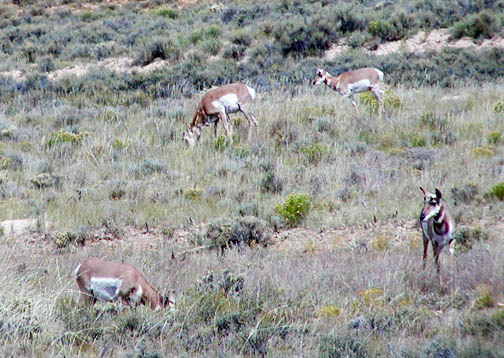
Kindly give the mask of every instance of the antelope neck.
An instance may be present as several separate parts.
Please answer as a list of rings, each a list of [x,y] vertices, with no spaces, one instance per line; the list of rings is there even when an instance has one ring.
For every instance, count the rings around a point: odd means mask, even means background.
[[[445,219],[445,215],[444,206],[441,206],[441,209],[440,209],[438,214],[432,219],[434,219],[433,228],[436,234],[440,235],[444,234],[449,231],[449,224]]]

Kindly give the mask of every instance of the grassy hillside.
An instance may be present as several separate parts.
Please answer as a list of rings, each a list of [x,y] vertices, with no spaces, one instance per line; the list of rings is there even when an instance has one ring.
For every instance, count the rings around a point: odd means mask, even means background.
[[[450,49],[427,53],[401,53],[378,57],[363,51],[382,42],[406,38],[423,29],[450,28],[455,39],[462,34],[478,41],[502,32],[501,2],[423,2],[226,1],[216,8],[202,1],[192,5],[157,1],[115,3],[32,0],[0,4],[0,220],[34,218],[41,224],[33,233],[17,236],[4,233],[0,236],[0,351],[3,356],[50,357],[70,356],[91,357],[233,357],[238,356],[303,357],[504,357],[502,213],[504,209],[504,124],[503,49],[471,50]],[[119,312],[116,305],[100,304],[91,309],[79,305],[72,269],[91,254],[134,264],[159,288],[177,300],[172,311],[154,312],[144,308]],[[252,108],[260,125],[250,130],[245,119],[236,115],[234,144],[206,127],[194,151],[185,148],[181,133],[191,119],[203,89],[241,79],[259,91]],[[415,225],[423,201],[418,185],[430,190],[440,188],[458,223],[455,257],[442,253],[442,286],[438,286],[431,261],[426,272],[421,269],[421,233]],[[385,71],[388,86],[383,113],[378,115],[369,95],[359,96],[358,111],[329,88],[308,86],[317,65],[333,71],[373,65]],[[167,65],[152,72],[116,72],[100,66],[83,75],[52,80],[49,75],[55,70],[125,56],[141,67],[163,59]],[[328,62],[322,56],[332,43],[343,41],[356,47]],[[288,206],[298,198],[299,207]]]

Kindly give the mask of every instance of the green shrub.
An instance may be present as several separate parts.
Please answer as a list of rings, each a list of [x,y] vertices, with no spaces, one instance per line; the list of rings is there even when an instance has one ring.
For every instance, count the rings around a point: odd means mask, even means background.
[[[57,144],[68,143],[74,145],[80,145],[85,136],[89,135],[91,133],[87,132],[74,133],[61,130],[56,130],[58,131],[51,132],[46,139],[45,144],[46,148],[50,148]]]
[[[466,249],[471,249],[474,244],[478,242],[484,241],[488,239],[488,235],[486,231],[480,227],[476,227],[472,228],[472,227],[463,226],[459,228],[454,236],[454,240],[458,248],[460,244],[460,246]]]
[[[251,216],[247,216],[232,221],[225,219],[219,219],[212,221],[207,225],[204,237],[205,240],[211,248],[219,248],[222,254],[225,249],[231,248],[233,246],[248,246],[250,247],[259,245],[266,246],[270,240],[270,234],[265,221],[259,219]]]
[[[266,193],[272,193],[274,194],[279,193],[283,191],[284,181],[282,178],[278,178],[273,171],[267,171],[264,175],[260,182],[260,186],[261,192]]]
[[[301,153],[305,156],[309,163],[314,164],[318,164],[321,160],[324,155],[328,152],[328,148],[326,144],[321,143],[317,142],[318,143],[313,143],[305,145],[300,149]]]
[[[340,335],[330,334],[332,335],[322,336],[319,340],[319,358],[325,358],[346,357],[353,358],[365,358],[369,357],[367,348],[363,339],[355,338],[349,335]]]
[[[455,23],[451,29],[451,39],[457,39],[466,36],[476,39],[492,38],[502,27],[499,18],[488,12],[483,12],[477,15],[473,15],[466,19]]]
[[[239,61],[244,55],[246,50],[246,46],[232,44],[225,48],[222,55],[225,58],[234,59],[235,61]]]
[[[67,247],[71,245],[76,245],[83,246],[86,240],[86,235],[82,235],[81,233],[71,232],[66,231],[68,232],[57,232],[54,237],[54,242],[57,248],[60,249]]]
[[[473,307],[476,309],[480,309],[491,308],[495,306],[495,299],[493,296],[492,287],[488,285],[479,285],[476,289],[475,297]]]
[[[171,19],[175,19],[178,18],[179,14],[177,10],[172,8],[166,7],[165,8],[157,9],[153,11],[154,14],[158,16]]]
[[[252,35],[249,31],[241,30],[233,34],[231,38],[231,41],[233,44],[242,46],[246,48],[247,47],[251,44],[253,40]]]
[[[284,203],[280,204],[275,207],[275,213],[281,217],[290,227],[296,227],[304,220],[308,213],[311,207],[312,203],[312,197],[307,194],[297,194],[291,193],[287,198]]]
[[[494,112],[498,114],[503,113],[504,113],[504,101],[498,101],[494,106]]]
[[[367,91],[365,92],[360,94],[359,98],[360,102],[364,104],[370,113],[378,113],[379,108],[379,104],[375,97],[371,91]]]
[[[394,17],[390,20],[378,20],[370,22],[368,26],[368,31],[371,35],[380,39],[384,41],[395,41],[400,40],[406,36],[407,31],[410,27],[414,27],[415,20],[411,16],[403,14],[399,14],[401,15]]]
[[[499,200],[504,201],[504,182],[500,182],[492,187],[491,192],[493,196]]]
[[[61,177],[48,173],[41,173],[31,178],[30,181],[35,187],[39,189],[43,189],[55,186],[59,186],[61,181]]]
[[[199,200],[201,199],[203,194],[203,190],[199,188],[191,188],[183,191],[183,197],[189,200]]]
[[[213,56],[217,55],[222,47],[222,41],[219,39],[214,38],[210,38],[210,39],[204,41],[202,45],[203,50],[207,53]]]
[[[165,164],[155,160],[149,159],[143,159],[141,163],[141,170],[144,175],[151,175],[154,173],[160,173],[164,171],[166,167]]]
[[[222,151],[226,148],[228,148],[231,146],[231,142],[228,137],[223,135],[219,135],[214,141],[214,147],[216,151]]]
[[[496,154],[495,150],[496,149],[492,146],[486,145],[488,146],[479,146],[472,148],[470,152],[475,156],[480,157],[488,157],[492,156]]]
[[[385,109],[400,109],[402,105],[400,98],[396,95],[390,90],[386,90],[384,96],[383,104]]]
[[[209,27],[205,29],[205,37],[208,39],[216,39],[221,37],[222,33],[222,29],[220,26],[216,25],[210,25]]]
[[[477,184],[475,184],[469,183],[471,184],[466,184],[461,188],[455,187],[455,186],[451,188],[451,193],[454,200],[454,205],[458,205],[460,203],[468,204],[472,202],[475,198],[479,191],[478,188]]]
[[[170,38],[165,36],[156,36],[142,42],[137,50],[137,55],[133,62],[133,65],[145,66],[151,63],[158,58],[163,60],[178,61],[181,57],[181,50],[177,46],[174,41]]]
[[[473,336],[484,337],[490,337],[501,332],[504,328],[504,310],[500,310],[491,312],[484,310],[480,312],[478,311],[465,317],[462,323],[462,332]]]
[[[411,147],[415,148],[416,147],[425,147],[427,144],[427,140],[419,134],[414,134],[411,140]]]
[[[490,145],[497,145],[501,142],[502,138],[502,134],[500,131],[494,130],[496,131],[492,131],[487,135],[487,139]]]
[[[23,48],[22,51],[22,53],[28,63],[35,63],[38,52],[38,50],[36,46],[32,43],[26,43]]]

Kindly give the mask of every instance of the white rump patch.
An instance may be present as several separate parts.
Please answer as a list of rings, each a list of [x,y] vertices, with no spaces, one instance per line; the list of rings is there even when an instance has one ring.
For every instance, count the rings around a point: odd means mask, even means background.
[[[130,298],[130,300],[136,303],[140,303],[142,297],[143,291],[141,286],[140,285],[136,291],[136,292],[131,293]]]
[[[247,86],[248,91],[253,100],[254,100],[256,96],[256,92],[255,89],[251,88],[252,87]]]
[[[377,71],[380,81],[383,81],[384,76],[383,72],[377,69],[375,70]]]
[[[117,278],[101,278],[91,277],[91,290],[95,298],[102,300],[109,301],[113,301],[118,297],[120,288],[122,284],[122,280]]]
[[[79,277],[78,273],[81,266],[81,265],[80,263],[74,271],[74,277],[77,281],[78,275]]]
[[[348,90],[352,93],[360,93],[368,91],[371,85],[370,80],[368,79],[364,79],[359,81],[348,85]]]

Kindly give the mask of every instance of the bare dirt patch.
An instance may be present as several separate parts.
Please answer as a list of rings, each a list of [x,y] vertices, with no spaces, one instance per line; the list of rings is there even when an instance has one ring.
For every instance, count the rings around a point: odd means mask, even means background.
[[[428,32],[421,31],[412,37],[405,40],[395,41],[380,44],[376,50],[368,50],[367,52],[375,55],[382,56],[398,52],[415,52],[440,51],[443,47],[460,48],[472,48],[476,49],[485,48],[504,48],[504,39],[499,37],[495,37],[491,39],[486,39],[480,43],[475,43],[471,38],[462,38],[456,41],[449,41],[450,34],[448,29],[439,29]],[[335,44],[326,52],[325,57],[328,60],[332,60],[337,56],[349,50],[351,47],[343,43],[341,44]]]
[[[168,65],[168,61],[158,59],[145,66],[136,66],[132,65],[133,59],[125,57],[121,57],[117,58],[109,58],[96,63],[84,64],[77,64],[61,69],[49,73],[48,78],[51,80],[57,80],[69,76],[74,76],[79,77],[86,74],[91,70],[99,68],[104,68],[111,71],[122,73],[147,73]]]
[[[277,250],[286,255],[308,255],[337,250],[376,250],[381,251],[394,248],[418,250],[419,256],[422,249],[422,236],[417,220],[391,220],[355,226],[343,226],[319,231],[300,228],[280,231],[274,234],[268,248]],[[166,245],[170,247],[173,258],[183,258],[187,255],[194,254],[208,247],[196,248],[193,242],[195,235],[203,235],[206,227],[204,223],[174,229],[169,235],[160,228],[137,228],[128,226],[121,229],[119,235],[111,234],[107,229],[98,229],[89,235],[88,239],[78,249],[84,253],[91,248],[111,249],[120,247],[124,249],[128,247],[134,250],[151,250]],[[31,248],[56,254],[60,251],[53,239],[57,234],[53,232],[42,233],[38,232],[11,233],[6,236],[25,243],[27,249]],[[504,232],[504,220],[475,220],[469,223],[464,223],[465,226],[485,228],[490,238],[498,238],[500,233]]]
[[[168,66],[169,62],[165,60],[157,59],[145,66],[139,66],[133,65],[134,60],[127,57],[118,57],[116,58],[109,58],[98,62],[83,64],[76,64],[48,73],[48,79],[54,81],[71,76],[80,77],[87,74],[88,72],[102,68],[119,73],[149,73],[164,66]],[[17,70],[0,72],[0,76],[11,77],[16,80],[26,80],[28,73]]]

